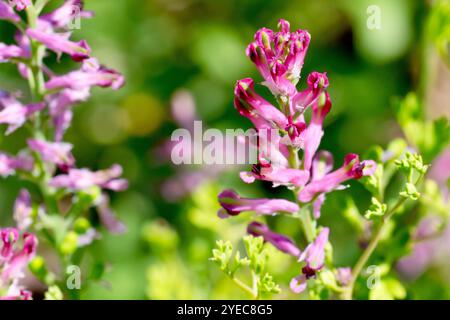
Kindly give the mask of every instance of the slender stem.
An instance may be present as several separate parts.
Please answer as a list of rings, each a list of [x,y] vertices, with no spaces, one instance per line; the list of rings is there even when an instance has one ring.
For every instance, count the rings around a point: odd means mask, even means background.
[[[360,257],[352,270],[352,274],[351,279],[344,292],[342,298],[346,300],[351,300],[353,295],[354,287],[355,283],[361,272],[364,267],[377,246],[386,227],[387,223],[398,210],[404,203],[408,198],[402,196],[397,202],[383,217],[381,222],[379,226],[372,236],[371,240],[361,256]],[[422,178],[421,174],[414,185],[418,185]]]
[[[257,299],[258,298],[258,294],[250,287],[237,278],[233,276],[231,278],[239,288],[240,288],[244,291],[248,293],[253,299]]]

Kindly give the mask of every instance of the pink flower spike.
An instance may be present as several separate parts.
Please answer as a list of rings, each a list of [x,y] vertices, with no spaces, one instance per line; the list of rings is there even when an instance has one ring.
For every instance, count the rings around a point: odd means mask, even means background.
[[[255,64],[258,70],[266,81],[262,82],[271,90],[274,95],[280,95],[292,97],[296,92],[295,86],[299,79],[304,60],[310,40],[310,36],[308,32],[301,30],[290,32],[290,27],[288,22],[284,20],[280,20],[278,25],[280,30],[278,33],[265,28],[260,29],[255,35],[255,41],[248,46],[246,53]]]
[[[65,53],[71,56],[72,60],[79,62],[89,58],[91,50],[86,41],[82,40],[78,42],[73,42],[68,40],[69,34],[61,34],[46,32],[39,29],[27,29],[26,34],[31,38],[43,44],[51,50],[59,54],[61,53]]]
[[[257,222],[253,221],[248,225],[247,229],[247,233],[254,236],[259,236],[263,237],[264,241],[271,243],[275,247],[279,250],[283,252],[291,255],[295,257],[299,257],[301,252],[299,248],[295,244],[292,240],[285,236],[271,231],[267,225]]]
[[[241,198],[234,190],[226,190],[219,194],[218,198],[222,208],[219,212],[219,216],[224,217],[235,216],[245,211],[252,211],[260,215],[272,215],[279,212],[284,213],[294,213],[299,211],[299,206],[295,203],[282,199],[257,199]]]

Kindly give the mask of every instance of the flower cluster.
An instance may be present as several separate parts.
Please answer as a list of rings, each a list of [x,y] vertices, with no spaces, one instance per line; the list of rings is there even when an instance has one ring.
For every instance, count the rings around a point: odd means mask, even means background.
[[[19,281],[24,275],[24,270],[36,253],[37,239],[35,235],[30,233],[24,232],[21,234],[20,230],[16,228],[5,228],[0,230],[0,242],[2,245],[0,253],[0,300],[27,300],[31,299],[31,293],[20,286]],[[24,208],[16,208],[16,214],[20,214],[17,210],[27,210]],[[19,242],[23,242],[20,247]]]
[[[326,116],[330,111],[332,105],[327,89],[329,83],[326,73],[313,72],[307,76],[307,88],[299,92],[296,87],[299,80],[311,37],[307,31],[299,30],[291,33],[289,22],[280,19],[277,32],[262,27],[255,35],[254,40],[248,47],[246,52],[264,79],[263,85],[270,90],[278,104],[278,108],[257,93],[253,79],[247,78],[237,81],[234,104],[239,113],[250,120],[258,132],[266,131],[266,134],[258,136],[258,161],[249,172],[241,172],[240,177],[246,183],[252,183],[256,180],[271,182],[274,187],[282,185],[292,190],[296,198],[295,202],[282,199],[254,199],[242,198],[232,190],[226,190],[219,195],[220,209],[219,216],[223,218],[237,215],[244,211],[251,211],[259,215],[272,215],[284,213],[299,217],[304,227],[305,237],[309,244],[302,252],[292,240],[285,236],[271,231],[267,225],[256,221],[249,223],[248,234],[262,237],[282,252],[295,256],[302,265],[301,275],[292,280],[291,287],[294,292],[301,292],[306,288],[307,280],[315,277],[318,271],[323,268],[325,261],[325,249],[328,242],[329,228],[317,228],[317,223],[310,218],[318,219],[326,194],[346,187],[342,184],[349,179],[357,179],[372,174],[377,167],[374,161],[360,161],[357,154],[347,154],[341,167],[333,171],[333,157],[328,151],[319,151],[319,145],[324,134],[323,125]],[[312,110],[310,117],[305,116],[308,110]]]
[[[29,293],[21,290],[16,281],[35,253],[37,238],[29,232],[45,233],[46,237],[67,263],[77,248],[88,244],[99,237],[98,231],[91,227],[87,215],[89,208],[96,208],[101,223],[112,232],[124,232],[124,226],[117,220],[109,207],[108,191],[124,191],[127,187],[127,181],[121,178],[122,168],[117,164],[106,170],[92,171],[86,168],[77,168],[76,161],[72,153],[73,146],[62,139],[72,120],[73,107],[89,98],[93,87],[108,87],[116,90],[124,85],[124,77],[114,70],[104,67],[91,54],[91,50],[85,39],[78,42],[71,40],[70,24],[75,19],[92,17],[94,13],[84,10],[82,0],[65,0],[60,7],[50,12],[42,13],[48,1],[13,0],[0,0],[0,19],[16,25],[15,44],[0,43],[0,63],[15,63],[21,76],[28,81],[32,97],[29,103],[21,102],[22,95],[16,92],[12,93],[0,91],[0,124],[6,125],[6,135],[12,134],[22,126],[30,131],[25,148],[16,155],[0,152],[0,176],[5,177],[13,175],[36,184],[41,194],[34,197],[25,189],[21,191],[16,203],[14,216],[19,230],[8,228],[0,230],[3,244],[0,263],[1,274],[0,287],[11,284],[7,297],[30,297]],[[60,76],[50,70],[43,61],[53,53],[59,58],[64,54],[69,55],[73,61],[81,64],[79,69]],[[65,221],[61,224],[52,223],[55,216]],[[17,250],[19,238],[23,241],[23,250]],[[76,242],[74,246],[66,245],[68,241]]]

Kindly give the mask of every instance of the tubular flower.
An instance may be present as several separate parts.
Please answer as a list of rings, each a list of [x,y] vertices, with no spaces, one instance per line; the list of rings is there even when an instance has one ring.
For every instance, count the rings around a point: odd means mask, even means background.
[[[15,11],[14,13],[13,7],[9,5],[5,2],[4,1],[0,1],[0,20],[5,20],[13,22],[20,22],[20,18],[18,14]]]
[[[34,166],[34,162],[33,158],[24,155],[20,155],[16,157],[14,157],[4,153],[0,153],[0,176],[5,177],[15,174],[16,170],[32,171]]]
[[[308,202],[314,199],[315,196],[321,193],[327,193],[338,188],[342,183],[350,179],[360,179],[361,177],[373,174],[376,168],[376,164],[372,160],[360,162],[359,160],[359,156],[355,154],[350,154],[345,157],[343,166],[339,169],[307,184],[303,190],[299,194],[298,199],[302,202]]]
[[[254,117],[260,118],[268,122],[271,126],[283,128],[287,127],[287,117],[278,109],[265,100],[254,91],[254,83],[251,78],[247,78],[238,81],[235,87],[235,105],[240,114],[251,119]]]
[[[21,47],[14,45],[7,45],[3,43],[0,43],[0,63],[8,62],[10,59],[17,58],[26,58],[26,53]]]
[[[83,62],[82,68],[79,70],[71,72],[65,75],[52,77],[46,84],[46,88],[50,90],[59,89],[83,90],[94,86],[105,87],[110,87],[116,90],[120,88],[124,85],[124,77],[119,73],[111,69],[108,69],[103,66],[102,67],[94,57]]]
[[[38,29],[27,29],[26,34],[31,38],[43,44],[48,48],[58,54],[65,53],[71,56],[73,61],[80,62],[90,57],[91,50],[86,41],[82,40],[78,42],[73,42],[68,39],[71,34],[61,34],[45,31]]]
[[[324,266],[325,254],[325,247],[328,241],[329,229],[327,228],[323,228],[312,244],[309,245],[300,256],[299,261],[306,263],[302,269],[302,274],[299,276],[292,279],[290,286],[292,291],[296,293],[299,293],[305,290],[307,286],[307,280],[316,276],[317,272]]]
[[[298,204],[282,199],[257,199],[241,198],[234,190],[224,190],[219,196],[219,202],[222,207],[218,213],[221,218],[225,218],[238,215],[242,212],[247,211],[251,211],[261,215],[272,215],[279,212],[286,213],[296,213],[299,209]]]
[[[310,106],[314,104],[320,96],[329,85],[329,81],[326,75],[326,73],[312,72],[308,77],[307,81],[308,87],[306,90],[299,92],[293,97],[293,101],[291,107],[291,113],[301,114]]]
[[[43,140],[35,139],[28,139],[28,145],[30,148],[32,150],[39,153],[44,161],[55,164],[63,170],[66,171],[70,168],[74,166],[75,160],[71,152],[73,146],[68,143],[57,143],[47,142]]]
[[[6,134],[8,135],[12,133],[23,125],[29,117],[43,109],[45,106],[45,104],[41,103],[26,105],[22,105],[16,98],[9,94],[2,91],[0,91],[0,124],[9,124]]]
[[[87,169],[74,169],[76,168],[69,169],[68,174],[62,174],[55,177],[49,182],[50,186],[57,188],[65,188],[73,190],[81,190],[96,186],[105,189],[109,189],[115,191],[122,191],[128,188],[128,184],[127,180],[119,178],[122,174],[122,167],[119,165],[113,165],[110,169],[93,172]]]
[[[254,221],[248,225],[247,230],[248,234],[255,236],[259,236],[263,237],[264,241],[271,243],[275,247],[279,250],[283,252],[299,258],[301,252],[292,240],[285,236],[271,231],[267,225]]]
[[[262,164],[261,163],[253,165],[251,172],[241,172],[240,175],[241,179],[246,183],[252,183],[256,180],[271,181],[275,187],[280,185],[301,187],[305,185],[309,179],[310,175],[308,171],[281,167],[276,167],[269,164]]]

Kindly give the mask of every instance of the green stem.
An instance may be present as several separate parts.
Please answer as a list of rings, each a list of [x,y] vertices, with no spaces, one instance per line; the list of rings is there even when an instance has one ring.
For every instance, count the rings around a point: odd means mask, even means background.
[[[231,278],[236,285],[251,296],[254,299],[258,299],[258,293],[255,293],[254,289],[247,285],[237,278],[233,276]]]
[[[388,222],[399,209],[405,202],[409,198],[401,197],[393,207],[389,210],[386,213],[383,217],[380,224],[376,230],[373,234],[371,239],[369,243],[355,265],[352,270],[352,274],[351,279],[349,283],[346,287],[342,295],[343,300],[351,300],[353,296],[354,286],[362,270],[367,263],[372,254],[376,248],[384,232]],[[418,178],[415,184],[417,186],[420,182],[423,176],[422,174]]]

